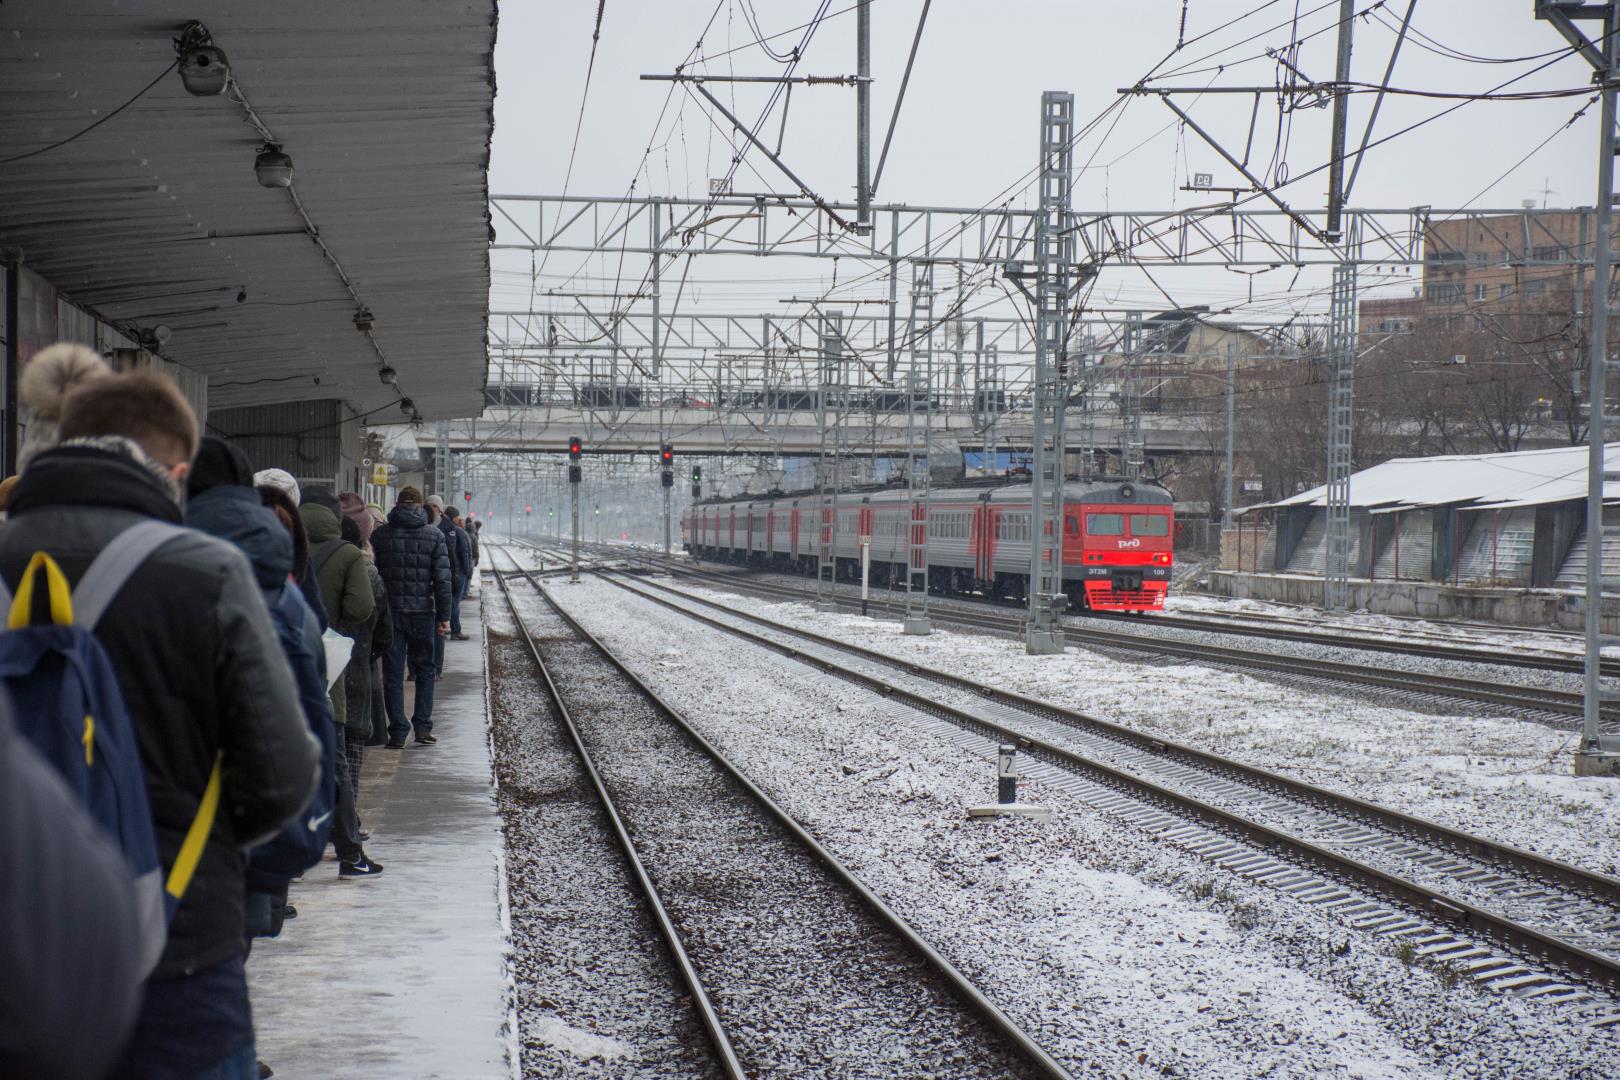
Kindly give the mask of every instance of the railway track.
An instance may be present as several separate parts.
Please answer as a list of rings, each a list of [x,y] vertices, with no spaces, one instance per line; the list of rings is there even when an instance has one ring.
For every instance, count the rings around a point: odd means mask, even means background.
[[[507,556],[513,567],[495,573],[516,625],[593,788],[711,1044],[716,1070],[727,1077],[770,1075],[887,1076],[900,1072],[968,1077],[1067,1077],[1071,1075],[600,643],[552,600],[538,579]],[[545,612],[524,614],[511,594],[512,579],[529,583]]]
[[[1485,706],[1518,718],[1568,727],[1578,721],[1584,707],[1581,693],[1428,672],[1418,672],[1175,639],[1109,629],[1087,618],[1065,620],[1064,633],[1070,643],[1132,654],[1149,654],[1281,676],[1315,685],[1330,684],[1353,685],[1400,699],[1451,708]],[[1023,634],[1023,619],[998,606],[982,602],[930,599],[930,615],[936,622],[1015,635]],[[803,588],[748,575],[678,565],[659,568],[685,578],[753,592],[770,598],[805,602],[814,598]],[[870,599],[870,611],[899,616],[904,604],[884,592]],[[1604,709],[1605,731],[1620,731],[1620,707]],[[858,610],[861,604],[841,590],[836,602],[845,609]],[[1317,635],[1312,643],[1332,646],[1339,642]]]
[[[1531,651],[1510,652],[1502,649],[1452,645],[1393,636],[1381,638],[1345,632],[1319,632],[1305,627],[1291,628],[1274,619],[1268,625],[1258,624],[1248,615],[1230,617],[1155,613],[1148,618],[1152,625],[1192,631],[1291,641],[1350,649],[1396,653],[1457,662],[1487,664],[1580,675],[1584,670],[1584,660],[1578,656]],[[1088,620],[1137,622],[1133,617],[1097,613],[1083,617]],[[1620,660],[1605,660],[1602,665],[1603,675],[1620,677]]]
[[[1044,780],[1231,871],[1337,913],[1353,926],[1399,940],[1412,954],[1449,967],[1460,980],[1565,1006],[1587,1024],[1620,1025],[1620,879],[1592,872],[1102,720],[726,607],[662,584],[605,573],[619,587],[720,631],[776,651],[992,742],[1013,740],[1048,767]]]

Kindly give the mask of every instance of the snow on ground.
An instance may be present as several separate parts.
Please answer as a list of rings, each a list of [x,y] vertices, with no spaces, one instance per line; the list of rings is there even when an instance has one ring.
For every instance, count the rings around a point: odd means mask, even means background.
[[[1572,775],[1573,732],[1515,719],[1444,717],[1357,700],[1348,693],[1314,692],[1223,669],[1186,664],[1124,661],[1073,647],[1060,658],[1027,656],[1020,641],[939,629],[927,637],[905,637],[898,624],[842,613],[819,613],[807,604],[771,602],[683,583],[679,587],[731,607],[815,631],[1241,760],[1603,873],[1620,875],[1620,785],[1607,778],[1577,778]]]
[[[551,592],[817,835],[1041,1042],[1071,1065],[1116,1075],[1278,1076],[1604,1075],[1620,1044],[1615,1035],[1587,1033],[1547,1010],[1510,997],[1445,986],[1433,968],[1403,966],[1386,939],[1355,932],[1315,908],[1226,875],[1054,790],[1028,793],[1056,810],[1052,823],[966,821],[965,807],[994,797],[991,763],[964,752],[921,719],[860,690],[590,578],[580,585],[552,584]],[[903,641],[895,632],[887,646],[948,650],[956,671],[991,662],[997,643],[944,635]],[[794,617],[849,627],[860,621],[799,610]],[[773,606],[728,596],[737,608]]]
[[[1175,614],[1244,619],[1260,625],[1286,624],[1290,629],[1331,634],[1346,633],[1372,637],[1396,637],[1482,648],[1497,648],[1579,656],[1584,648],[1582,638],[1568,631],[1502,626],[1360,612],[1325,613],[1317,609],[1295,605],[1174,590],[1166,601],[1166,610]],[[1610,648],[1607,654],[1615,656],[1620,647]]]

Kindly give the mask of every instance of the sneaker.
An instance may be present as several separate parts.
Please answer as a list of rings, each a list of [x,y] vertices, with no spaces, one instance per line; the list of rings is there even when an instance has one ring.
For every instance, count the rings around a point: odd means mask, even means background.
[[[464,641],[471,640],[469,635],[462,633],[451,634],[451,640]]]
[[[288,903],[283,906],[282,913],[283,921],[289,921],[298,918],[298,912],[294,904]]]
[[[340,877],[351,877],[374,876],[381,874],[384,868],[382,864],[363,855],[358,862],[340,862]]]
[[[398,750],[405,748],[406,742],[401,738],[390,738],[384,745],[385,748]]]
[[[357,838],[362,842],[369,841],[371,838],[371,834],[369,830],[361,829],[357,833]]]
[[[274,1076],[274,1070],[267,1064],[261,1060],[257,1062],[257,1072],[258,1080],[267,1080]]]
[[[415,735],[415,742],[420,745],[426,745],[433,744],[437,742],[436,738],[430,733],[419,733]]]

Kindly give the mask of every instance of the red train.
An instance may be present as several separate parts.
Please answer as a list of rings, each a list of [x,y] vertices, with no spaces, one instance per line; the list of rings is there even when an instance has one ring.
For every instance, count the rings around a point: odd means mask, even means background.
[[[682,515],[683,545],[694,557],[774,567],[815,575],[822,534],[817,518],[825,514],[839,581],[860,580],[860,537],[870,537],[871,584],[880,589],[905,580],[911,529],[908,493],[903,487],[839,494],[835,507],[819,510],[817,493],[707,500],[689,507]],[[1063,588],[1075,608],[1108,611],[1162,610],[1172,571],[1174,526],[1171,494],[1156,484],[1117,480],[1069,481],[1064,487]],[[974,593],[1017,600],[1027,596],[1032,528],[1029,483],[1002,483],[993,486],[933,487],[925,509],[930,590],[942,593]]]

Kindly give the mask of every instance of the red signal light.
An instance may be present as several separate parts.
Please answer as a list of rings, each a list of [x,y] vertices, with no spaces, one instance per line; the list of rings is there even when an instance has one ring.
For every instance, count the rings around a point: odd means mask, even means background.
[[[673,460],[673,447],[669,444],[665,444],[661,446],[660,454],[661,456],[661,463],[666,467],[671,465]]]
[[[532,506],[526,504],[525,509],[525,514],[532,513]]]
[[[581,438],[577,436],[569,437],[568,448],[568,452],[571,460],[578,461],[582,455],[583,449],[583,442]]]

